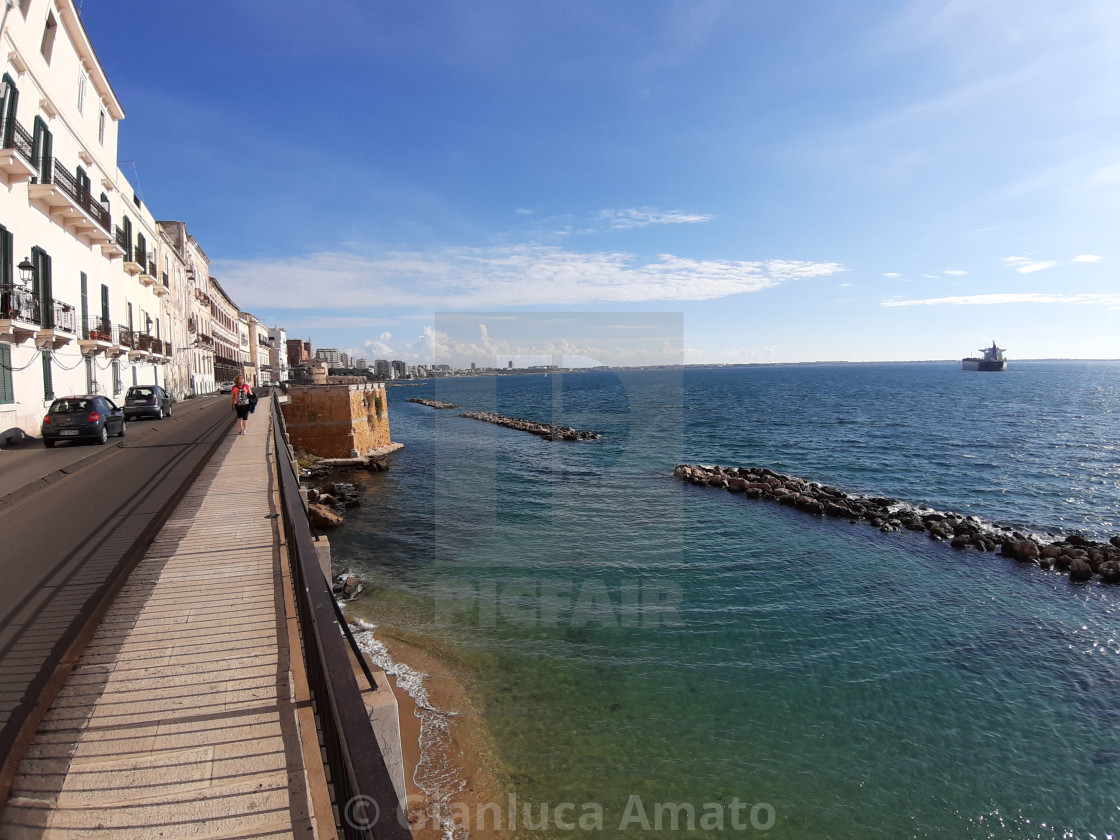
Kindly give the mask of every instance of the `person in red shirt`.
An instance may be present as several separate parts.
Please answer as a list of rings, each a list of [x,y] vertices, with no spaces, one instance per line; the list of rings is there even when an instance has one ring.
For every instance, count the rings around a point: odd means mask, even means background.
[[[250,398],[252,391],[242,375],[236,375],[231,393],[231,404],[237,414],[238,434],[246,435],[247,420],[251,409]]]

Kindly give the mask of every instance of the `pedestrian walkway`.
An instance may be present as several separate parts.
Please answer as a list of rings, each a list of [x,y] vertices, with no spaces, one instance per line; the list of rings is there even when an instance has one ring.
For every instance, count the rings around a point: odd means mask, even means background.
[[[46,716],[21,766],[0,825],[1,840],[108,837],[114,840],[314,837],[295,708],[290,693],[288,637],[276,515],[273,505],[269,428],[270,399],[262,398],[244,436],[232,434],[186,495],[120,593]]]

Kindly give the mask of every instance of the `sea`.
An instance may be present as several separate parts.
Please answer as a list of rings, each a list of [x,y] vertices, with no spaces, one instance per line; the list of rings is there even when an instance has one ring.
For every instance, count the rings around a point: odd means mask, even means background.
[[[518,837],[1015,838],[1112,838],[1120,835],[1120,586],[1083,582],[991,553],[957,551],[918,532],[887,532],[673,479],[677,463],[763,467],[869,496],[885,496],[1055,540],[1074,533],[1101,540],[1120,534],[1120,362],[1013,361],[1003,373],[964,372],[957,362],[791,365],[541,373],[439,379],[387,388],[392,437],[406,446],[365,488],[361,505],[331,537],[334,562],[363,576],[366,591],[347,607],[355,618],[392,631],[441,655],[467,681],[493,738],[498,772],[512,794],[481,816],[486,826],[498,819]],[[419,397],[602,433],[596,441],[556,442],[406,401]],[[436,801],[456,790],[453,771],[422,766],[417,778]],[[427,737],[435,740],[452,710],[429,709]],[[469,825],[447,825],[446,837],[466,837]],[[415,691],[424,693],[424,675],[411,672]]]

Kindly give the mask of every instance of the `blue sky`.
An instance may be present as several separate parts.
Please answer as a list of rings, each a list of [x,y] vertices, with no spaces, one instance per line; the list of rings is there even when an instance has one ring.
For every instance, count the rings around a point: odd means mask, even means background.
[[[213,261],[212,272],[243,308],[321,346],[413,362],[564,354],[627,363],[768,361],[952,359],[997,340],[1011,358],[1120,358],[1120,5],[1113,0],[917,0],[910,2],[567,0],[560,2],[428,2],[240,0],[84,0],[83,21],[128,115],[121,128],[120,158],[158,218],[185,219]],[[651,325],[683,324],[681,336],[620,354],[615,332],[504,330],[519,313],[586,313],[586,324],[613,325],[648,313]],[[438,326],[448,322],[467,326],[453,336]]]

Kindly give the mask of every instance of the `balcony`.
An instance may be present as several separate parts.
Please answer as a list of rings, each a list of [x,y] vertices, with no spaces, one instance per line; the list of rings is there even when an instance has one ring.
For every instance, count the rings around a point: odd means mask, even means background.
[[[214,340],[212,336],[202,334],[198,334],[196,341],[196,345],[201,348],[211,350],[214,348]]]
[[[108,210],[93,198],[87,189],[79,185],[75,177],[54,158],[49,158],[44,163],[39,181],[28,186],[29,198],[46,206],[50,216],[73,234],[88,241],[92,244],[103,245],[111,243],[113,239],[110,233],[112,229]]]
[[[118,355],[124,350],[114,336],[114,327],[109,319],[94,316],[88,319],[82,326],[82,334],[78,341],[81,352],[86,355]],[[120,331],[127,334],[128,330]]]
[[[169,281],[167,272],[163,272],[161,275],[161,282],[155,286],[154,291],[157,297],[163,297],[169,295],[170,291],[169,285]]]
[[[25,287],[12,284],[1,284],[0,289],[0,340],[18,345],[29,338],[33,338],[42,327],[41,307],[38,296],[33,294]]]
[[[3,138],[3,145],[0,149],[0,170],[9,184],[29,181],[36,171],[32,155],[33,140],[30,134],[17,122],[13,121],[10,126],[0,126],[0,138]]]
[[[124,231],[118,226],[113,226],[113,240],[100,246],[104,256],[111,260],[125,256],[128,252],[128,241]]]
[[[76,320],[74,306],[52,298],[49,311],[45,311],[40,298],[24,286],[3,283],[0,287],[0,339],[17,345],[30,338],[34,338],[39,347],[55,349],[70,343],[76,335]]]
[[[74,306],[57,300],[52,300],[52,317],[50,325],[44,324],[42,329],[37,332],[35,336],[37,345],[54,350],[69,344],[75,339],[77,318]]]

